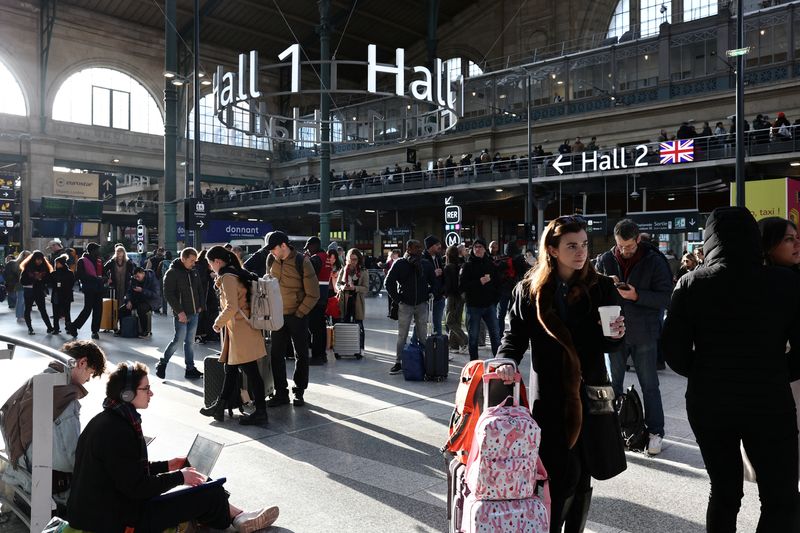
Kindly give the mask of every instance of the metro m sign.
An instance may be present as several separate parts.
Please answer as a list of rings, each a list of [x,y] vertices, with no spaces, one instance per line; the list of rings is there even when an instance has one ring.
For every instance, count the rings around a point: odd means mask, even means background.
[[[445,207],[445,224],[460,224],[462,215],[461,207],[459,206],[450,205]]]

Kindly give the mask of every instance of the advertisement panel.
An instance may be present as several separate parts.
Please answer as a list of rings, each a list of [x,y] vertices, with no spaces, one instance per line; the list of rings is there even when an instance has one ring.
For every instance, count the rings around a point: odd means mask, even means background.
[[[787,218],[787,179],[784,178],[765,180],[751,181],[745,182],[745,204],[757,220],[768,217],[778,217]],[[736,194],[735,187],[731,186],[731,205],[735,205],[736,201]]]
[[[796,225],[800,226],[800,180],[789,178],[791,179],[787,179],[787,218],[793,221]]]
[[[53,171],[53,195],[59,197],[68,197],[98,200],[99,182],[99,174],[62,172]]]
[[[225,243],[235,239],[264,239],[267,233],[272,231],[272,224],[265,222],[254,222],[234,220],[208,220],[201,236],[203,243]],[[185,241],[185,227],[183,222],[177,222],[177,241]]]

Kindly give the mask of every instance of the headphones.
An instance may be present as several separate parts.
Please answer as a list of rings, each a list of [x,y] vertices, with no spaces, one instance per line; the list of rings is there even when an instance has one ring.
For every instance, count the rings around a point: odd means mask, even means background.
[[[125,370],[125,382],[120,394],[120,400],[126,403],[129,403],[133,401],[136,395],[135,386],[133,382],[133,364],[129,361],[122,363]]]

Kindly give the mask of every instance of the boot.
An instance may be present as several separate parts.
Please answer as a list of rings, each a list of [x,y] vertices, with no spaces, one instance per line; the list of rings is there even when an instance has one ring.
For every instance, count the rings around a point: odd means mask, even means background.
[[[265,407],[257,408],[251,415],[238,418],[241,425],[266,425],[268,422],[268,415]]]
[[[200,415],[212,417],[216,420],[220,422],[224,421],[224,417],[226,402],[223,400],[218,399],[215,403],[210,406],[206,407],[200,409]]]
[[[593,489],[589,488],[588,490],[575,493],[572,503],[566,514],[565,520],[564,533],[582,533],[585,528],[591,503]]]

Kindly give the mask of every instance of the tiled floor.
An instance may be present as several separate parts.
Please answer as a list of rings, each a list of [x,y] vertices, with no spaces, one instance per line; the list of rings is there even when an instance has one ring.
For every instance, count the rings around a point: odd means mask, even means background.
[[[305,408],[287,406],[270,410],[270,424],[264,428],[238,426],[235,421],[213,422],[197,413],[202,401],[202,382],[189,382],[183,379],[183,359],[179,352],[171,361],[165,382],[150,376],[155,396],[149,409],[143,412],[144,434],[158,437],[149,447],[150,458],[167,458],[185,453],[197,431],[227,444],[213,474],[227,477],[232,502],[245,508],[278,504],[282,513],[273,531],[305,533],[328,532],[411,532],[446,531],[444,462],[438,450],[445,438],[459,371],[468,358],[459,354],[451,363],[451,379],[443,383],[409,382],[387,373],[394,359],[396,323],[386,319],[386,301],[381,298],[368,300],[367,353],[363,360],[331,359],[327,367],[312,367]],[[656,458],[628,453],[628,471],[610,481],[596,482],[589,527],[595,533],[703,532],[708,481],[683,408],[684,379],[667,370],[660,373],[666,415],[666,437],[663,453]],[[100,343],[113,362],[136,358],[152,368],[171,337],[171,320],[156,315],[153,340],[123,339],[102,333]],[[42,359],[20,351],[13,361],[0,361],[0,400],[4,400],[24,379],[44,366]],[[738,530],[754,531],[759,512],[755,486],[747,483]],[[86,421],[99,411],[105,383],[94,381],[83,403],[82,417]],[[0,329],[9,334],[24,335],[26,330],[7,309],[0,309]],[[33,339],[55,347],[68,339],[37,334]],[[18,523],[0,524],[2,533],[22,531]],[[196,346],[197,362],[215,346]],[[635,374],[627,373],[627,380],[635,383]]]

